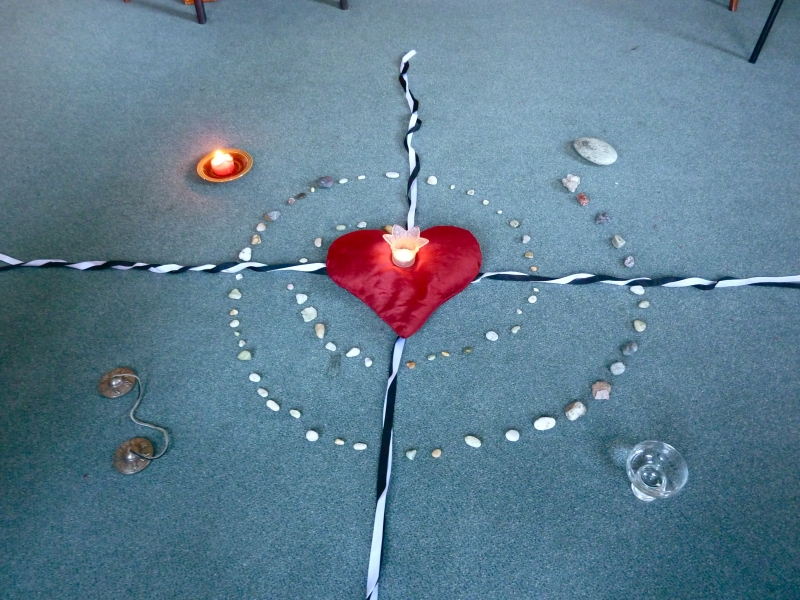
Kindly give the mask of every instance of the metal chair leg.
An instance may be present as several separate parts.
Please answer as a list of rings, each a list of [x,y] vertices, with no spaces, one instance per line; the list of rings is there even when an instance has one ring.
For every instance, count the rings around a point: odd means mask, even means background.
[[[340,9],[343,10],[347,10],[348,8],[348,0],[340,0]]]
[[[783,0],[776,0],[769,15],[759,38],[749,60],[750,63],[755,64],[762,48],[765,42],[780,8],[782,4]]]

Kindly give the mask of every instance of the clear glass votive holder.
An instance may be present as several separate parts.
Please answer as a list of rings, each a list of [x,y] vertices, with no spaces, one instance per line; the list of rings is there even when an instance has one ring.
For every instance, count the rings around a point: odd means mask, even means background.
[[[673,447],[666,443],[655,441],[645,441],[636,445],[629,454],[626,463],[627,474],[631,482],[631,488],[635,496],[640,500],[648,502],[661,498],[666,498],[677,494],[684,486],[688,478],[688,467],[680,453]]]

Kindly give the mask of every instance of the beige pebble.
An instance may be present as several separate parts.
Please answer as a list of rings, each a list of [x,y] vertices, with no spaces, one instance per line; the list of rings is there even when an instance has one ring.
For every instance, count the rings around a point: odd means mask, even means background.
[[[346,229],[346,225],[340,224],[336,226],[336,230],[339,231],[343,231]]]
[[[475,194],[475,190],[473,189],[471,189],[467,191],[467,195],[473,196]]]
[[[260,396],[265,398],[268,397],[268,391],[264,388],[259,388],[258,387],[257,392]]]
[[[267,400],[266,405],[269,409],[276,412],[280,410],[280,405],[276,402],[274,400],[270,399],[271,400]]]
[[[256,229],[258,232],[262,232],[266,230],[266,226],[265,223],[259,223],[256,225]]]
[[[229,292],[228,297],[232,299],[241,299],[242,295],[240,291],[235,288]]]
[[[256,383],[261,381],[261,377],[260,374],[254,372],[249,375],[249,380],[252,382],[256,382]]]
[[[234,316],[238,315],[239,311],[235,309],[233,309],[228,313],[232,316]]]
[[[586,414],[587,410],[586,406],[580,401],[576,401],[567,406],[565,410],[565,415],[568,420],[574,421]]]
[[[520,438],[520,432],[514,429],[509,429],[505,434],[505,436],[508,441],[515,442],[519,440]]]
[[[534,253],[529,251],[524,253],[524,257],[530,259],[534,258]]]
[[[367,449],[367,444],[363,443],[356,443],[353,445],[353,449],[357,451],[361,451]]]
[[[514,325],[510,330],[512,334],[515,334],[519,332],[521,328],[522,327],[518,325]]]
[[[444,357],[449,357],[450,355],[450,353],[446,351],[442,351],[441,354]]]
[[[539,418],[534,421],[534,427],[536,430],[543,431],[548,430],[554,427],[556,423],[554,418],[545,416]]]
[[[464,439],[466,444],[474,448],[479,448],[482,444],[481,440],[475,436],[467,435]]]
[[[330,351],[335,351],[337,347],[336,346],[334,343],[330,342],[328,342],[327,344],[326,342],[325,348]]]
[[[391,225],[387,225],[383,228],[386,232],[391,234],[393,229],[393,226]]]
[[[315,238],[313,243],[315,247],[320,248],[322,244],[322,238],[320,237],[316,237],[318,238]]]
[[[315,332],[316,336],[320,339],[323,339],[325,334],[325,325],[321,323],[317,323],[315,326]]]
[[[414,460],[418,451],[415,449],[410,449],[406,451],[405,456],[410,460]]]
[[[240,335],[240,332],[238,331],[234,331],[234,335],[237,337],[241,336]]]
[[[302,293],[298,293],[297,295],[296,293],[296,300],[297,304],[301,305],[307,301],[308,297],[306,294]]]
[[[261,244],[261,239],[260,235],[256,234],[254,234],[251,238],[251,243],[252,245],[256,245]]]
[[[250,351],[246,350],[242,350],[237,356],[238,359],[242,361],[248,361],[252,359],[252,355]]]
[[[316,431],[312,430],[308,430],[305,435],[306,439],[309,441],[314,442],[318,440],[319,439],[319,435]]]
[[[413,369],[416,367],[416,363],[413,361],[408,361],[406,364],[406,365],[409,369]]]
[[[488,203],[490,203],[488,199],[484,199],[482,202],[482,204],[485,206],[490,204]]]
[[[345,445],[345,440],[341,438],[338,438],[334,440],[334,444],[338,446],[342,446]]]
[[[538,267],[536,266],[531,266],[529,271],[536,272],[538,271]]]
[[[598,381],[592,385],[592,397],[596,400],[606,400],[610,399],[610,393],[612,386],[608,382],[602,381]]]
[[[371,358],[367,357],[364,359],[364,363],[366,367],[371,367],[373,363],[373,361]]]
[[[301,412],[299,410],[295,409],[290,409],[289,413],[293,418],[298,419],[302,416]]]
[[[437,458],[441,457],[442,453],[442,450],[438,448],[437,448],[433,450],[431,454],[433,458]]]
[[[645,321],[637,319],[633,321],[633,325],[634,329],[638,332],[644,332],[647,326],[645,322]]]
[[[514,219],[510,221],[509,220],[509,225],[513,228],[517,228],[520,226],[520,222],[518,220]]]
[[[616,234],[611,238],[611,242],[614,247],[618,249],[623,247],[626,243],[626,241],[620,235]]]
[[[650,307],[650,302],[646,300],[643,300],[638,303],[638,307],[644,309],[646,309]]]
[[[466,347],[463,349],[463,353],[466,354],[470,354],[473,352],[473,348],[471,347]]]
[[[234,328],[239,326],[240,325],[240,321],[236,319],[233,319],[229,324],[230,327]]]

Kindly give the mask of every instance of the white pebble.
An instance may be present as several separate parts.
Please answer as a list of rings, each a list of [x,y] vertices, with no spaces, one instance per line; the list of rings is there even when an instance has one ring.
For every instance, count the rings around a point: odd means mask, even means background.
[[[539,291],[539,289],[538,288],[534,288],[534,292],[538,293]]]
[[[316,318],[318,314],[316,309],[312,306],[309,306],[301,311],[302,319],[303,317],[304,322],[309,322]]]
[[[229,323],[230,327],[234,328],[239,326],[240,324],[239,320],[234,319]]]
[[[531,239],[530,235],[526,234],[522,236],[522,243],[525,244],[529,243]]]
[[[344,439],[338,438],[334,440],[334,444],[338,446],[343,446],[345,443]]]
[[[644,288],[640,285],[635,285],[630,287],[630,291],[634,294],[639,295],[643,295],[645,292]]]
[[[518,325],[514,325],[510,330],[512,334],[515,334],[519,332],[521,328],[522,327]]]
[[[299,410],[295,409],[291,409],[289,412],[289,413],[293,418],[298,419],[301,417],[301,413]]]
[[[650,306],[650,302],[646,300],[643,300],[638,303],[638,307],[644,309],[649,308]]]
[[[354,450],[359,451],[361,451],[367,449],[367,444],[363,443],[355,443],[353,446]]]
[[[242,279],[243,277],[244,276],[240,273],[236,274],[235,278],[237,281]]]
[[[362,221],[357,224],[357,228],[365,228],[367,227],[367,223],[364,221]]]
[[[456,186],[454,185],[450,185],[450,189],[453,190],[454,190]]]
[[[533,295],[528,297],[527,301],[532,304],[537,302],[538,299],[537,296]]]
[[[317,323],[315,326],[315,333],[318,338],[319,339],[323,339],[325,334],[325,325],[321,323]]]
[[[250,351],[246,350],[242,350],[237,356],[238,359],[242,361],[248,361],[252,359],[252,355]]]
[[[520,438],[520,432],[514,429],[511,429],[506,432],[505,436],[508,441],[515,442],[519,440]]]
[[[488,331],[485,335],[486,339],[490,341],[497,341],[499,338],[498,334],[494,331]]]
[[[633,325],[634,329],[638,332],[644,332],[647,326],[646,323],[642,320],[638,320],[638,319],[633,321]]]
[[[427,356],[427,360],[432,361],[436,359],[436,355],[435,354],[431,354]]]
[[[349,181],[348,180],[347,178],[343,178],[339,180],[339,184],[345,184]]]
[[[548,430],[554,427],[556,423],[555,419],[551,417],[540,417],[534,421],[534,428],[540,431]]]
[[[416,458],[417,450],[415,449],[409,449],[411,450],[406,451],[405,456],[410,460],[414,460],[415,456]]]
[[[482,204],[486,206],[487,205],[489,204],[489,200],[488,199],[484,199],[482,202]]]
[[[246,341],[244,340],[239,340],[238,345],[240,347],[244,347],[246,345]]]
[[[475,190],[473,189],[471,189],[467,191],[467,195],[473,196],[475,194]]]
[[[287,285],[287,289],[291,291],[292,290],[294,289],[294,285],[290,283],[290,284]]]
[[[306,258],[300,258],[298,262],[302,264],[304,264],[308,262],[308,259]]]
[[[614,163],[618,157],[616,150],[611,145],[604,141],[596,138],[584,137],[576,139],[573,143],[573,147],[582,157],[591,162],[598,165],[609,165]]]
[[[257,373],[254,372],[249,375],[249,380],[252,382],[256,382],[256,383],[261,381],[261,376]]]
[[[626,243],[626,241],[620,235],[616,234],[612,237],[611,242],[614,247],[618,249],[623,247]]]
[[[517,308],[516,310],[516,314],[520,315],[524,312],[521,309]]]
[[[437,177],[432,175],[428,177],[426,181],[429,185],[437,185],[438,181]]]
[[[337,225],[336,228],[337,231],[343,231],[346,229],[346,225],[340,224],[341,225]]]
[[[241,336],[240,335],[240,332],[238,331],[234,331],[234,335],[237,337]]]
[[[371,358],[367,357],[364,359],[364,363],[366,367],[371,367],[373,363],[373,361]]]
[[[258,387],[257,392],[260,396],[266,398],[268,395],[268,391],[265,389],[263,388],[259,388]]]
[[[229,292],[228,297],[232,299],[241,299],[242,295],[240,291],[235,288]]]
[[[298,293],[297,295],[296,293],[296,303],[300,305],[307,301],[308,297],[307,295],[302,293]]]
[[[252,254],[252,250],[248,247],[244,249],[239,253],[239,258],[240,260],[245,262],[250,261]]]
[[[311,193],[314,193],[315,192],[315,188],[313,187],[311,187],[310,190]]]
[[[568,192],[574,192],[577,188],[580,183],[580,177],[569,173],[566,177],[561,180],[563,185],[570,191]]]
[[[514,220],[509,221],[509,225],[513,228],[518,228],[520,224],[520,222],[519,221],[514,219]]]
[[[306,439],[309,441],[314,442],[318,440],[319,439],[319,435],[316,431],[312,430],[308,430],[305,435]]]
[[[586,414],[587,410],[586,406],[580,401],[576,401],[567,406],[565,410],[565,415],[568,420],[574,421]]]
[[[399,173],[390,171],[386,173],[386,177],[393,179],[398,178],[400,177]]]
[[[613,375],[620,375],[625,372],[625,367],[624,363],[618,361],[610,365],[609,369]]]
[[[467,435],[464,439],[465,440],[466,444],[474,448],[479,448],[482,444],[482,443],[480,439],[476,437],[471,435]]]
[[[345,356],[348,357],[354,357],[358,356],[361,352],[359,348],[355,347],[354,347],[347,351],[347,352]]]
[[[337,347],[336,346],[334,343],[330,342],[328,342],[327,344],[326,342],[325,348],[330,351],[335,351]]]
[[[260,232],[262,232],[266,230],[266,225],[263,223],[258,223],[256,227],[256,230]]]
[[[321,247],[322,243],[322,238],[320,237],[316,237],[313,243],[314,245],[314,246],[318,248]]]
[[[503,211],[502,210],[498,210],[495,212],[499,215],[502,215],[503,213]]]
[[[364,175],[360,175],[356,178],[359,180],[363,180],[366,179],[366,176]]]
[[[271,410],[276,412],[280,410],[280,405],[276,402],[271,399],[266,402],[266,406]]]

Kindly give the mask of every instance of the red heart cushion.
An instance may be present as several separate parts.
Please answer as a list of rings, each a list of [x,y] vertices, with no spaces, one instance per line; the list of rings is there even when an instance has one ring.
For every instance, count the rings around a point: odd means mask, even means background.
[[[430,241],[417,252],[415,264],[407,268],[396,267],[392,262],[390,245],[382,238],[384,231],[370,230],[356,231],[342,236],[331,244],[327,257],[327,272],[333,281],[356,296],[371,308],[401,337],[407,338],[417,332],[433,312],[440,306],[467,287],[479,272],[482,258],[480,247],[475,237],[467,230],[451,226],[438,226],[423,231],[420,235]]]

